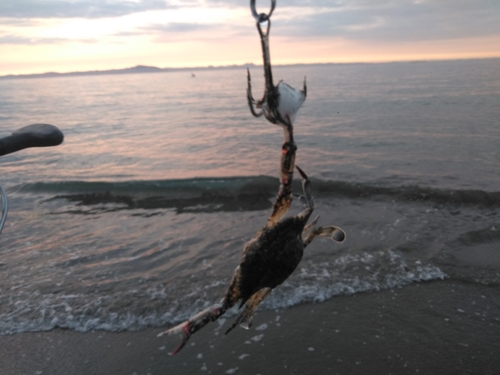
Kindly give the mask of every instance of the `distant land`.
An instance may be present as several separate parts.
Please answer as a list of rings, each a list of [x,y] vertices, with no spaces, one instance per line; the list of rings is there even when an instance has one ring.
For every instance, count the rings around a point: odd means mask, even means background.
[[[247,63],[245,64],[237,65],[197,67],[165,68],[160,68],[152,66],[138,65],[134,67],[119,69],[103,70],[83,71],[62,73],[54,72],[50,72],[35,74],[22,74],[16,75],[12,74],[8,75],[0,76],[0,80],[9,79],[20,79],[43,78],[78,76],[112,75],[125,74],[161,73],[169,72],[184,71],[188,72],[214,70],[233,69],[244,69],[254,67],[262,67],[262,65],[256,65],[252,63]],[[273,67],[280,67],[306,66],[335,65],[368,64],[361,62],[357,63],[311,63],[285,64],[273,64]]]
[[[28,74],[12,75],[14,74],[0,76],[0,79],[18,79],[41,78],[63,77],[74,76],[83,76],[106,75],[129,74],[157,73],[166,72],[185,71],[190,72],[204,70],[236,69],[242,69],[248,67],[254,67],[254,63],[247,63],[249,64],[237,65],[233,65],[213,67],[214,66],[202,67],[180,68],[160,68],[152,66],[138,65],[134,67],[120,69],[104,70],[84,71],[63,73],[51,72],[36,74]]]
[[[152,66],[139,65],[129,68],[105,70],[82,71],[62,73],[54,72],[50,72],[35,74],[22,74],[16,75],[12,74],[0,76],[0,80],[9,79],[51,78],[56,77],[81,76],[109,75],[128,74],[160,73],[182,71],[188,72],[214,70],[233,69],[242,69],[252,67],[263,66],[250,63],[245,63],[247,64],[220,66],[193,67],[171,68],[160,68]],[[285,67],[302,66],[347,65],[370,64],[405,63],[419,63],[445,61],[489,60],[496,60],[499,58],[472,58],[470,59],[421,60],[407,61],[368,62],[334,63],[314,63],[282,64],[272,64],[276,67]]]

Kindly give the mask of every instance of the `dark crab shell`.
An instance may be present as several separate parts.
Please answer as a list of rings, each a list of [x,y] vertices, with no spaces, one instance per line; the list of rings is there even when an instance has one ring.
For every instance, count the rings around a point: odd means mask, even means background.
[[[240,264],[240,272],[238,286],[240,292],[241,306],[255,293],[263,288],[274,288],[285,281],[295,270],[302,258],[305,246],[302,237],[302,232],[306,224],[308,217],[300,217],[297,216],[284,219],[280,221],[275,225],[269,228],[265,227],[250,241],[246,244],[242,256],[242,260]]]

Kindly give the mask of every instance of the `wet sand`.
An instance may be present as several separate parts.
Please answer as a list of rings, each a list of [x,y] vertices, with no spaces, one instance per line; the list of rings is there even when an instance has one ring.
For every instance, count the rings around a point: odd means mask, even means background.
[[[165,374],[244,374],[248,375],[305,374],[500,374],[500,288],[446,280],[416,284],[392,290],[334,298],[324,303],[300,305],[286,310],[268,310],[258,311],[251,330],[236,329],[224,337],[231,318],[222,326],[216,321],[193,336],[186,347],[177,356],[169,356],[168,352],[175,344],[169,339],[155,337],[163,329],[153,328],[138,332],[125,332],[115,333],[100,331],[82,333],[66,330],[0,336],[0,375],[39,374],[55,375],[124,374],[150,375]]]

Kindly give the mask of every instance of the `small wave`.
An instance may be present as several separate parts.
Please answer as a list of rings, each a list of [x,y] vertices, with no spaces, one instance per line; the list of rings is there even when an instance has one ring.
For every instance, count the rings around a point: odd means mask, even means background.
[[[201,280],[199,285],[190,285],[187,291],[180,290],[179,285],[167,288],[163,285],[98,295],[92,293],[74,294],[42,294],[37,291],[28,293],[21,291],[7,298],[3,296],[2,308],[0,312],[0,334],[10,334],[29,331],[47,331],[58,327],[83,332],[94,330],[116,331],[133,330],[176,324],[186,319],[212,304],[222,295],[227,282]],[[409,264],[401,254],[389,250],[376,254],[364,253],[356,255],[345,255],[332,262],[314,263],[308,262],[298,270],[296,275],[275,289],[262,305],[263,309],[285,309],[295,305],[313,302],[320,303],[336,296],[349,295],[364,292],[373,292],[402,286],[417,282],[443,279],[447,277],[438,267],[422,264],[418,261]],[[237,312],[233,309],[226,313],[228,318]]]
[[[250,176],[252,177],[204,178],[154,180],[136,180],[119,182],[99,181],[74,181],[44,182],[28,183],[19,185],[12,190],[21,192],[36,193],[96,193],[109,192],[114,193],[143,194],[154,193],[161,194],[165,192],[183,197],[195,194],[201,190],[228,191],[240,190],[249,191],[256,188],[268,187],[269,188],[276,184],[277,179],[265,176]]]
[[[488,226],[488,227],[476,230],[469,231],[464,233],[459,236],[455,242],[459,246],[469,246],[479,244],[486,244],[500,241],[500,231],[494,226]]]
[[[431,265],[423,265],[419,260],[410,265],[401,254],[390,250],[376,254],[366,253],[354,255],[344,255],[332,263],[328,262],[317,264],[308,264],[300,269],[297,282],[295,279],[289,280],[274,290],[270,298],[264,301],[264,307],[275,309],[289,307],[303,303],[316,302],[323,302],[335,296],[348,295],[365,292],[373,292],[400,287],[417,282],[446,279],[447,275],[438,267]]]
[[[29,183],[17,186],[13,191],[21,193],[41,193],[50,195],[52,199],[65,199],[78,205],[87,206],[112,204],[102,210],[174,208],[178,213],[187,212],[248,211],[269,209],[269,201],[278,191],[279,179],[266,176],[249,177],[215,178],[199,178],[175,180],[112,182],[94,182],[78,181]],[[378,200],[383,199],[416,202],[429,202],[441,205],[474,205],[486,207],[500,207],[500,192],[490,192],[479,190],[442,189],[415,185],[393,187],[379,186],[374,184],[312,179],[313,192],[316,197]],[[294,191],[301,192],[300,181],[294,181]]]
[[[88,206],[93,205],[112,205],[102,209],[108,211],[123,209],[150,209],[173,208],[179,213],[190,212],[247,211],[269,209],[269,201],[275,193],[279,185],[277,179],[264,176],[257,177],[205,178],[178,180],[140,181],[120,182],[88,182],[82,181],[54,182],[48,183],[42,182],[20,185],[14,190],[21,193],[40,193],[53,195],[50,200],[65,199],[78,205]],[[74,209],[71,213],[77,213]]]
[[[444,189],[414,185],[406,185],[395,187],[380,186],[363,183],[355,183],[339,181],[325,181],[319,180],[313,182],[315,195],[335,195],[350,198],[375,199],[378,197],[386,197],[394,200],[417,202],[429,202],[442,205],[475,205],[488,207],[495,206],[500,206],[500,192],[489,192],[481,190],[451,189]]]

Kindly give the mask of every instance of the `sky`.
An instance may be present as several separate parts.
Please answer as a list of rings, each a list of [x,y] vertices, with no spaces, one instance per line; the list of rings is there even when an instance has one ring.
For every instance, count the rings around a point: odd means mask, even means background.
[[[117,69],[141,65],[163,67],[182,67],[217,66],[252,63],[261,64],[261,47],[254,20],[251,14],[248,0],[4,0],[0,4],[0,75]],[[270,45],[273,64],[345,62],[371,62],[500,57],[500,0],[278,0],[271,20]],[[257,12],[268,12],[270,0],[257,0]]]

